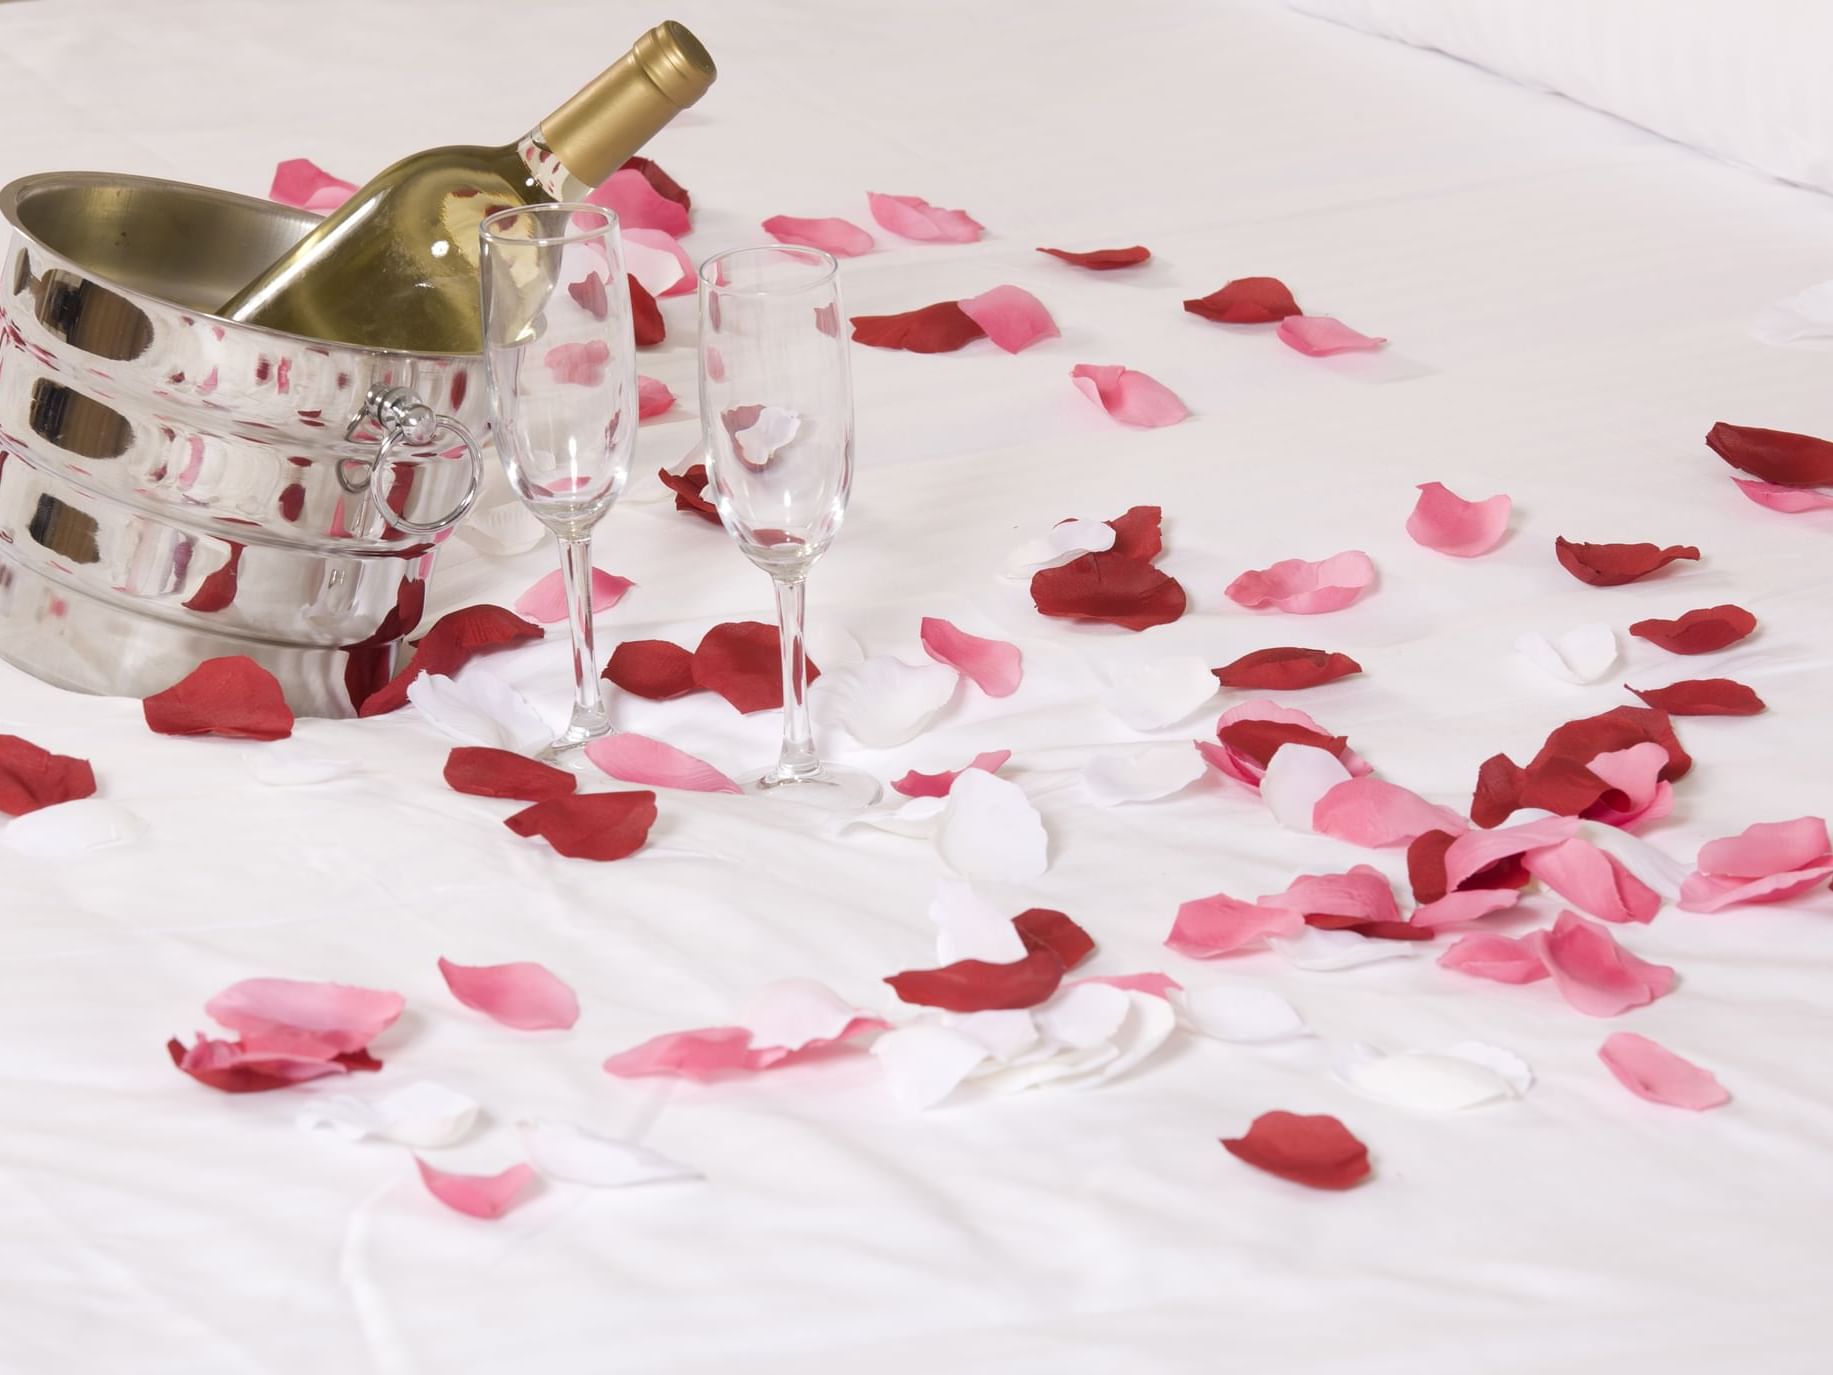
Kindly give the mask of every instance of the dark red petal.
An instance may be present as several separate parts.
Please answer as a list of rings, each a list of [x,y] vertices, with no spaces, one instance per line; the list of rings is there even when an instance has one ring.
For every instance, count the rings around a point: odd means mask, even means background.
[[[1085,554],[1062,566],[1039,570],[1031,580],[1031,594],[1038,611],[1043,615],[1114,623],[1138,631],[1177,620],[1185,611],[1186,599],[1182,585],[1152,565],[1108,551]]]
[[[1560,564],[1581,581],[1594,586],[1616,586],[1638,580],[1676,560],[1699,560],[1700,552],[1695,546],[1670,546],[1665,548],[1646,543],[1628,544],[1597,544],[1575,543],[1562,538],[1556,539],[1556,555]]]
[[[1106,522],[1116,533],[1115,542],[1109,552],[1145,562],[1155,560],[1163,550],[1162,527],[1162,508],[1155,506],[1134,506],[1121,516]]]
[[[396,710],[406,703],[406,689],[413,680],[424,673],[449,676],[479,654],[542,638],[542,628],[503,608],[485,603],[458,609],[437,620],[418,644],[406,668],[362,703],[358,714],[366,718]]]
[[[1304,914],[1304,922],[1318,929],[1347,930],[1367,938],[1409,941],[1428,941],[1436,938],[1433,928],[1412,925],[1408,922],[1395,920],[1375,920],[1340,914]]]
[[[1272,323],[1302,312],[1288,287],[1280,279],[1269,277],[1249,277],[1232,280],[1208,296],[1184,301],[1184,310],[1212,321],[1233,324],[1257,324]]]
[[[885,979],[904,1002],[956,1012],[1032,1008],[1054,995],[1064,975],[1064,964],[1050,948],[1039,943],[1018,961],[1000,964],[968,959],[935,969],[901,972]]]
[[[1213,671],[1222,685],[1229,688],[1280,691],[1298,690],[1325,684],[1362,672],[1361,665],[1347,655],[1308,648],[1277,647],[1253,652]]]
[[[1781,485],[1809,487],[1833,486],[1833,442],[1808,435],[1718,422],[1706,436],[1706,444],[1728,464],[1768,482]]]
[[[1557,757],[1586,765],[1600,753],[1621,750],[1649,740],[1664,746],[1670,761],[1658,774],[1663,780],[1676,781],[1689,770],[1693,761],[1681,745],[1665,712],[1645,707],[1621,706],[1597,715],[1566,722],[1552,731],[1528,767],[1536,769]]]
[[[19,816],[52,805],[88,797],[96,792],[96,782],[91,765],[85,760],[53,753],[17,736],[0,734],[0,815]]]
[[[657,473],[661,480],[675,495],[675,506],[678,511],[695,515],[715,525],[722,523],[715,507],[703,497],[703,493],[709,479],[707,464],[693,464],[680,475],[673,474],[664,469]]]
[[[985,331],[963,311],[956,301],[946,301],[898,314],[852,316],[853,340],[867,346],[927,353],[954,352],[975,340],[985,337]]]
[[[1141,264],[1149,260],[1151,256],[1150,250],[1142,246],[1079,252],[1050,248],[1041,248],[1037,250],[1079,267],[1097,271],[1111,270]]]
[[[609,301],[604,278],[596,272],[578,281],[568,284],[567,290],[570,297],[597,320],[602,321],[608,317]]]
[[[544,838],[561,856],[606,861],[622,859],[641,848],[657,816],[655,793],[647,790],[574,794],[543,800],[505,819],[505,825],[519,835]]]
[[[214,613],[228,608],[234,601],[238,588],[239,565],[245,546],[239,542],[228,541],[229,556],[224,565],[205,576],[192,596],[182,604],[187,609],[202,613]]]
[[[1736,605],[1727,604],[1692,610],[1673,620],[1650,619],[1631,623],[1629,632],[1675,654],[1692,655],[1718,651],[1747,637],[1757,627],[1757,619],[1752,613]]]
[[[705,633],[691,660],[694,684],[717,693],[744,714],[783,706],[780,640],[777,627],[759,622],[739,622],[717,625]],[[812,683],[820,674],[813,660],[806,661],[806,680]]]
[[[618,170],[630,169],[639,171],[659,195],[678,204],[685,210],[691,210],[691,198],[688,192],[656,163],[648,157],[638,155],[628,158]]]
[[[1456,837],[1453,833],[1439,830],[1421,832],[1407,847],[1407,861],[1409,883],[1415,901],[1421,905],[1442,899],[1448,893],[1445,854]]]
[[[290,736],[295,721],[278,679],[250,658],[238,655],[206,660],[178,683],[143,700],[143,711],[148,727],[157,733],[187,736],[210,735],[259,740],[274,740]]]
[[[1669,759],[1658,776],[1672,782],[1689,771],[1692,761],[1680,743],[1665,712],[1646,707],[1625,707],[1565,723],[1555,729],[1525,769],[1503,755],[1492,756],[1481,768],[1470,814],[1475,825],[1487,828],[1501,824],[1516,808],[1536,807],[1562,815],[1579,815],[1610,791],[1609,786],[1586,767],[1597,754],[1625,749],[1648,740],[1662,745]]]
[[[650,700],[666,700],[687,694],[697,689],[693,674],[693,653],[681,646],[662,640],[624,641],[614,650],[603,672],[604,678],[623,690]]]
[[[1263,768],[1268,765],[1276,751],[1285,744],[1298,744],[1326,750],[1340,758],[1347,747],[1347,739],[1324,734],[1294,723],[1257,719],[1245,719],[1218,726],[1217,734],[1220,742],[1229,749],[1252,760]]]
[[[1276,1110],[1256,1118],[1243,1138],[1223,1138],[1221,1143],[1232,1155],[1255,1167],[1291,1181],[1314,1188],[1337,1190],[1350,1188],[1371,1174],[1367,1148],[1337,1118],[1327,1115],[1301,1115]]]
[[[1050,909],[1031,908],[1013,919],[1013,925],[1029,950],[1046,949],[1056,956],[1065,970],[1074,969],[1094,951],[1095,943],[1086,931],[1064,913]]]
[[[626,274],[626,282],[631,302],[635,345],[646,347],[663,343],[666,337],[666,326],[657,301],[635,277]]]
[[[1767,706],[1754,690],[1737,681],[1723,678],[1678,681],[1665,687],[1651,690],[1628,689],[1650,706],[1674,715],[1689,716],[1749,716],[1763,712]]]
[[[443,771],[444,780],[456,791],[474,795],[523,800],[535,802],[576,792],[577,776],[569,772],[506,750],[480,747],[458,747],[451,751]]]
[[[1504,753],[1489,758],[1481,765],[1469,813],[1474,824],[1483,828],[1492,828],[1499,825],[1521,806],[1521,791],[1525,782],[1525,771]]]

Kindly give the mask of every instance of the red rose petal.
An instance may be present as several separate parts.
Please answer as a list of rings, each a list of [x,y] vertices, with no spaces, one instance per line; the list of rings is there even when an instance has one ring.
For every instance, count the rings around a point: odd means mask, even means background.
[[[575,858],[612,861],[626,857],[642,847],[657,816],[655,793],[649,791],[622,791],[567,795],[539,802],[505,819],[505,825],[519,835],[544,838],[558,854]]]
[[[1659,744],[1667,751],[1669,763],[1658,775],[1662,780],[1675,781],[1689,771],[1693,762],[1676,737],[1667,714],[1650,708],[1622,706],[1591,717],[1572,720],[1554,729],[1528,766],[1531,771],[1558,757],[1587,763],[1601,753],[1619,751],[1648,740]]]
[[[184,736],[214,735],[251,740],[274,740],[290,736],[295,720],[277,678],[250,658],[240,655],[206,660],[178,683],[143,700],[143,710],[148,727],[157,733]]]
[[[1371,1173],[1367,1149],[1337,1118],[1327,1115],[1302,1115],[1275,1110],[1258,1116],[1242,1138],[1223,1138],[1221,1144],[1237,1158],[1257,1168],[1293,1182],[1317,1189],[1345,1190],[1359,1183]]]
[[[608,317],[609,301],[604,278],[595,272],[580,280],[567,285],[568,295],[596,320],[603,321]]]
[[[1137,631],[1176,621],[1185,611],[1186,597],[1182,585],[1150,564],[1109,551],[1085,554],[1066,564],[1037,571],[1031,581],[1031,594],[1038,611],[1043,615],[1113,623]]]
[[[777,626],[759,622],[737,622],[718,625],[706,632],[692,658],[693,683],[717,693],[744,714],[780,708],[783,704],[780,638]],[[820,674],[813,660],[806,660],[806,678],[811,684]]]
[[[1013,918],[1013,925],[1028,949],[1046,949],[1056,956],[1066,971],[1074,969],[1094,951],[1095,943],[1086,931],[1064,913],[1050,909],[1032,908]]]
[[[1184,301],[1184,310],[1212,321],[1233,324],[1258,324],[1273,323],[1302,312],[1288,287],[1279,279],[1271,277],[1248,277],[1232,280],[1208,296]]]
[[[678,511],[695,515],[717,526],[722,524],[716,508],[703,495],[709,479],[707,464],[702,463],[692,465],[679,475],[673,474],[664,469],[657,473],[661,480],[675,495],[675,506]]]
[[[1555,729],[1524,770],[1505,755],[1495,755],[1482,765],[1469,815],[1475,825],[1486,828],[1497,826],[1518,808],[1533,807],[1564,815],[1579,815],[1611,791],[1610,785],[1585,766],[1600,754],[1618,751],[1650,740],[1663,746],[1669,759],[1657,776],[1666,781],[1678,780],[1691,768],[1692,760],[1679,743],[1667,713],[1650,708],[1624,706],[1591,717],[1570,721]]]
[[[1162,525],[1162,508],[1155,506],[1135,506],[1120,516],[1106,522],[1115,532],[1115,542],[1107,552],[1148,563],[1156,559],[1163,550]]]
[[[639,171],[659,195],[678,204],[685,210],[691,210],[692,204],[690,194],[654,161],[647,157],[638,155],[628,158],[619,170],[629,169]]]
[[[182,604],[186,609],[203,613],[215,613],[226,609],[234,602],[238,589],[239,566],[245,547],[241,542],[228,541],[228,558],[224,564],[203,578],[194,594]]]
[[[406,704],[406,687],[423,673],[450,676],[479,654],[542,638],[543,629],[503,608],[487,603],[458,609],[438,619],[418,643],[412,658],[401,672],[361,704],[359,715],[366,718],[391,712]]]
[[[1107,271],[1142,264],[1151,258],[1150,250],[1142,246],[1133,246],[1125,248],[1106,249],[1081,252],[1042,247],[1036,250],[1076,266],[1095,271]]]
[[[1065,972],[1063,962],[1050,947],[1041,943],[1031,946],[1023,959],[1003,964],[967,959],[940,968],[902,972],[885,978],[901,1000],[914,1005],[935,1007],[952,1012],[971,1012],[1034,1007],[1050,998],[1060,985]]]
[[[1691,655],[1715,652],[1746,638],[1757,627],[1757,619],[1752,613],[1732,603],[1713,607],[1692,610],[1673,620],[1651,619],[1635,622],[1629,627],[1630,633],[1674,654]]]
[[[1238,689],[1286,691],[1304,689],[1329,683],[1362,672],[1361,665],[1347,655],[1308,648],[1276,647],[1253,652],[1213,671],[1223,687]]]
[[[85,760],[52,753],[18,736],[0,735],[0,815],[19,816],[50,806],[91,796],[97,791],[92,766]]]
[[[243,1043],[209,1039],[200,1035],[189,1049],[174,1037],[165,1046],[174,1065],[193,1079],[226,1093],[244,1093],[276,1090],[313,1079],[355,1071],[372,1072],[382,1068],[382,1063],[363,1050],[325,1057],[252,1049]]]
[[[946,301],[898,314],[853,316],[853,341],[869,346],[930,354],[954,351],[985,336],[985,331],[963,311],[957,301]]]
[[[602,674],[604,678],[625,691],[650,700],[666,700],[684,695],[697,689],[693,674],[694,654],[680,646],[664,640],[624,641],[615,648]]]
[[[506,750],[480,747],[457,747],[451,751],[443,771],[444,780],[456,791],[467,794],[535,802],[576,792],[577,777],[569,772]]]
[[[1814,487],[1833,486],[1833,442],[1801,434],[1718,422],[1706,436],[1706,444],[1732,467],[1748,472],[1766,482],[1785,486]]]
[[[1677,560],[1698,560],[1701,556],[1697,546],[1670,546],[1665,548],[1646,543],[1628,544],[1597,544],[1575,543],[1562,538],[1556,539],[1556,555],[1560,564],[1581,581],[1594,586],[1616,586],[1638,580]]]
[[[665,342],[666,325],[655,298],[633,275],[625,274],[632,311],[634,342],[639,347],[649,347]]]
[[[1407,847],[1407,861],[1409,884],[1416,902],[1422,905],[1437,901],[1446,896],[1449,890],[1445,867],[1445,853],[1458,836],[1448,831],[1433,830],[1420,833]]]
[[[1627,688],[1651,707],[1679,716],[1749,716],[1763,712],[1767,706],[1754,690],[1737,681],[1723,678],[1682,680],[1662,688],[1646,690]]]

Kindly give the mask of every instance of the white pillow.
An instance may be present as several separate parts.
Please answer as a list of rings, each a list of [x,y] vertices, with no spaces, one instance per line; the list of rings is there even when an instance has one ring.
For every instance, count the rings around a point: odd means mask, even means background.
[[[1797,184],[1833,192],[1833,0],[1285,0],[1293,8],[1410,44],[1439,50],[1526,84],[1541,86],[1670,138]]]

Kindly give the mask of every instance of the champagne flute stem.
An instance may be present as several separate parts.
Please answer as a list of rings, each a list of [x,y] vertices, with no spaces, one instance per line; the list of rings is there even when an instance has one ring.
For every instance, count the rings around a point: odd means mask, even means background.
[[[595,657],[593,621],[591,540],[589,534],[582,538],[558,537],[571,638],[575,687],[575,699],[569,731],[570,735],[602,734],[608,728],[608,716]]]
[[[819,771],[819,763],[814,749],[807,700],[806,652],[804,638],[805,604],[805,579],[799,577],[774,579],[778,609],[783,689],[783,739],[775,777],[783,781],[810,778]]]

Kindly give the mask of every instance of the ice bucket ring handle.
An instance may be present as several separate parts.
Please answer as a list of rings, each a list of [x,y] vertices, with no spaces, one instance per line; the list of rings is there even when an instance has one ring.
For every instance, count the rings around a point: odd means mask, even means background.
[[[443,431],[459,439],[466,452],[467,482],[465,491],[453,508],[436,521],[421,523],[389,511],[385,517],[391,526],[412,534],[439,535],[457,524],[475,504],[481,489],[481,456],[478,444],[467,428],[453,418],[433,411],[410,388],[377,386],[369,390],[361,412],[351,421],[345,432],[346,441],[354,441],[359,430],[371,421],[378,423],[385,433],[372,458],[340,460],[336,470],[340,486],[348,493],[359,496],[370,490],[378,474],[386,471],[391,451],[403,443],[422,447],[434,443]]]

